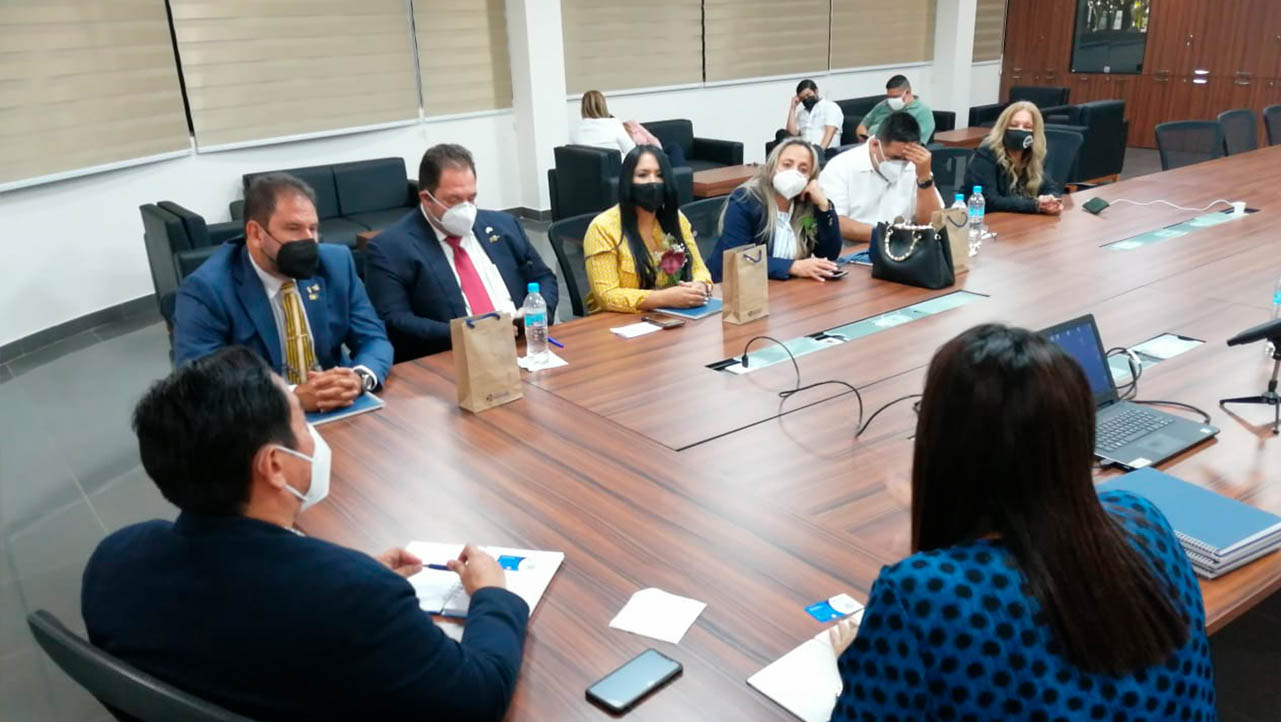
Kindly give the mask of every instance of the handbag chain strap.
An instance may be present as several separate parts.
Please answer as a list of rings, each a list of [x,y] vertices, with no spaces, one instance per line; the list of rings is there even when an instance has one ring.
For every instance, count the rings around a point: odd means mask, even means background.
[[[889,226],[883,238],[883,248],[886,255],[895,262],[903,262],[912,256],[920,243],[922,230],[933,229],[933,225],[915,225],[903,223]],[[911,232],[912,241],[905,253],[899,257],[890,250],[890,242],[895,230],[905,230]]]

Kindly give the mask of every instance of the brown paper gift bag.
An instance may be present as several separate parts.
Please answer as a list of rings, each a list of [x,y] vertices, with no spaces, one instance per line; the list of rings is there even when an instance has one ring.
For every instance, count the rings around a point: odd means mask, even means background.
[[[723,276],[722,289],[723,301],[722,320],[726,323],[741,325],[760,319],[768,315],[768,279],[767,272],[768,258],[765,244],[733,248],[725,251],[723,257]]]
[[[523,397],[511,318],[494,313],[466,318],[454,318],[450,323],[458,402],[462,408],[475,413],[519,399]]]
[[[931,223],[936,231],[945,231],[951,251],[954,273],[959,274],[969,270],[968,212],[964,209],[950,208],[936,211],[932,215]]]

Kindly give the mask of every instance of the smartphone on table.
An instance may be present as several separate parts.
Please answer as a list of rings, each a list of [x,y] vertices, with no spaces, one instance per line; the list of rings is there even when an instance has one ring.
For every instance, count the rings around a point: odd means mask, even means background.
[[[685,325],[685,319],[652,314],[642,316],[642,321],[658,326],[664,329],[676,328]]]
[[[683,669],[680,663],[651,648],[643,652],[589,687],[585,692],[588,700],[614,714],[621,714],[631,709],[644,698],[681,674]]]

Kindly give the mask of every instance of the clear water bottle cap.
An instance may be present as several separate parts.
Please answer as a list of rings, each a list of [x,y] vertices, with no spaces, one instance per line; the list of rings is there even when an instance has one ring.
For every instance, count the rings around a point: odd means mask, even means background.
[[[540,293],[540,284],[537,282],[531,282],[527,284],[527,293]]]
[[[981,194],[982,190],[982,187],[978,185],[974,185],[976,186],[973,186],[973,193],[976,194]]]

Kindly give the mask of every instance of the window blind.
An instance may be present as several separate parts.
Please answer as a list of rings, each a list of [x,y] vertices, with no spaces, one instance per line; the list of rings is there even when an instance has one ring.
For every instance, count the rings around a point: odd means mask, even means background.
[[[190,141],[164,5],[150,0],[8,0],[0,3],[0,189],[38,182],[45,176],[63,177],[76,171],[190,150]]]
[[[651,0],[643,4],[622,0],[561,0],[566,82],[568,93],[580,93],[593,89],[605,91],[695,83],[702,80],[702,9],[700,0]]]
[[[706,78],[709,82],[738,79],[826,71],[829,66],[829,0],[704,0]]]
[[[933,60],[936,1],[930,0],[832,0],[832,45],[831,68],[837,69],[921,62]]]
[[[404,0],[237,0],[169,0],[198,149],[252,144],[276,138],[336,132],[417,119],[418,99],[408,13]]]
[[[424,110],[428,116],[512,107],[512,85],[504,0],[413,0],[415,28]]]
[[[977,0],[977,4],[973,50],[973,62],[998,60],[1002,56],[1003,48],[1006,0]]]

